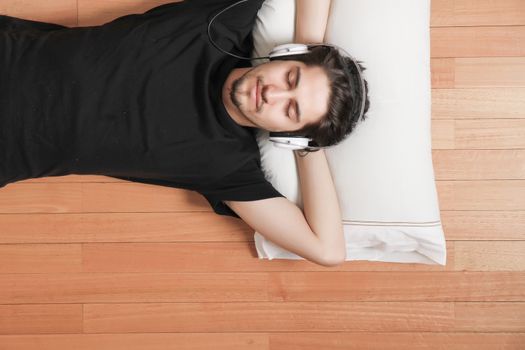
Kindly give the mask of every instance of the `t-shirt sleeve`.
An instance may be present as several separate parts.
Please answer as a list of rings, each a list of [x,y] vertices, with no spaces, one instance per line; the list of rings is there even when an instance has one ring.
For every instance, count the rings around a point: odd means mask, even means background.
[[[237,171],[229,175],[212,185],[196,190],[199,193],[204,196],[211,206],[215,213],[222,215],[226,215],[240,218],[234,211],[223,202],[224,200],[241,201],[252,201],[277,197],[286,197],[273,187],[273,186],[264,176],[264,174],[257,164],[254,158]]]
[[[223,202],[223,200],[244,201],[252,201],[277,197],[286,197],[273,187],[273,186],[264,176],[264,174],[254,158],[237,171],[212,184],[205,186],[192,186],[186,189],[195,191],[202,195],[208,201],[215,213],[240,218],[234,211]],[[135,182],[163,186],[179,188],[186,188],[168,180],[153,179],[125,176],[118,176],[108,175],[119,179]]]

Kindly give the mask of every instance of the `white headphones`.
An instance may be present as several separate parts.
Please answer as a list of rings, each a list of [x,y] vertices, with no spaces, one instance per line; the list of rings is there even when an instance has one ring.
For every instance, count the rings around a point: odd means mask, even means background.
[[[311,53],[311,48],[320,46],[336,48],[344,53],[347,57],[351,59],[357,71],[361,86],[362,96],[358,121],[363,116],[366,100],[366,93],[364,80],[362,72],[355,59],[339,46],[328,44],[306,44],[292,43],[275,46],[271,51],[267,57],[244,57],[233,54],[218,47],[212,39],[210,33],[211,24],[217,16],[226,11],[232,7],[250,0],[240,0],[217,13],[210,21],[208,25],[208,37],[211,43],[219,50],[236,58],[249,60],[262,59],[276,60],[281,57]],[[313,139],[307,136],[299,136],[286,132],[269,132],[269,140],[277,147],[285,148],[295,150],[318,150],[323,147],[314,146],[311,142],[316,143]],[[351,77],[350,68],[343,66],[347,76]]]

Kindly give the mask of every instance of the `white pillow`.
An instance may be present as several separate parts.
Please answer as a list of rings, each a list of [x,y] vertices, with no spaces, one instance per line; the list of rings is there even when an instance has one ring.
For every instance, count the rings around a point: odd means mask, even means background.
[[[365,120],[341,143],[325,150],[340,203],[346,242],[347,260],[363,260],[446,265],[446,247],[437,198],[431,150],[430,9],[430,0],[333,0],[324,42],[339,45],[363,63],[367,69],[364,74],[368,82],[370,106]],[[275,45],[294,42],[295,0],[266,0],[260,9],[253,33],[255,47],[253,57],[266,56]],[[268,132],[259,130],[257,134],[263,170],[268,179],[283,195],[303,209],[299,180],[294,157],[292,151],[275,147],[268,141]],[[255,231],[254,237],[259,258],[304,259],[279,247]]]

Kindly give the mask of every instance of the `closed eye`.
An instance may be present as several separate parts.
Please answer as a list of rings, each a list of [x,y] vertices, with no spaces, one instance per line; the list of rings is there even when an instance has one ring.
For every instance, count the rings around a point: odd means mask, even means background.
[[[292,82],[290,78],[292,72],[291,69],[288,73],[288,85],[291,89],[292,87]],[[289,112],[290,108],[291,103],[290,105],[289,103],[288,108],[285,114],[286,114],[289,119],[291,119]]]

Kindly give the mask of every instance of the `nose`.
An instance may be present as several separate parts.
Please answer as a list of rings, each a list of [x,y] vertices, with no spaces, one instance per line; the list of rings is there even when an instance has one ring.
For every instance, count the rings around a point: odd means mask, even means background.
[[[272,84],[262,86],[261,94],[262,98],[265,103],[272,104],[277,103],[283,100],[288,100],[295,97],[296,92],[287,88],[278,87]]]

